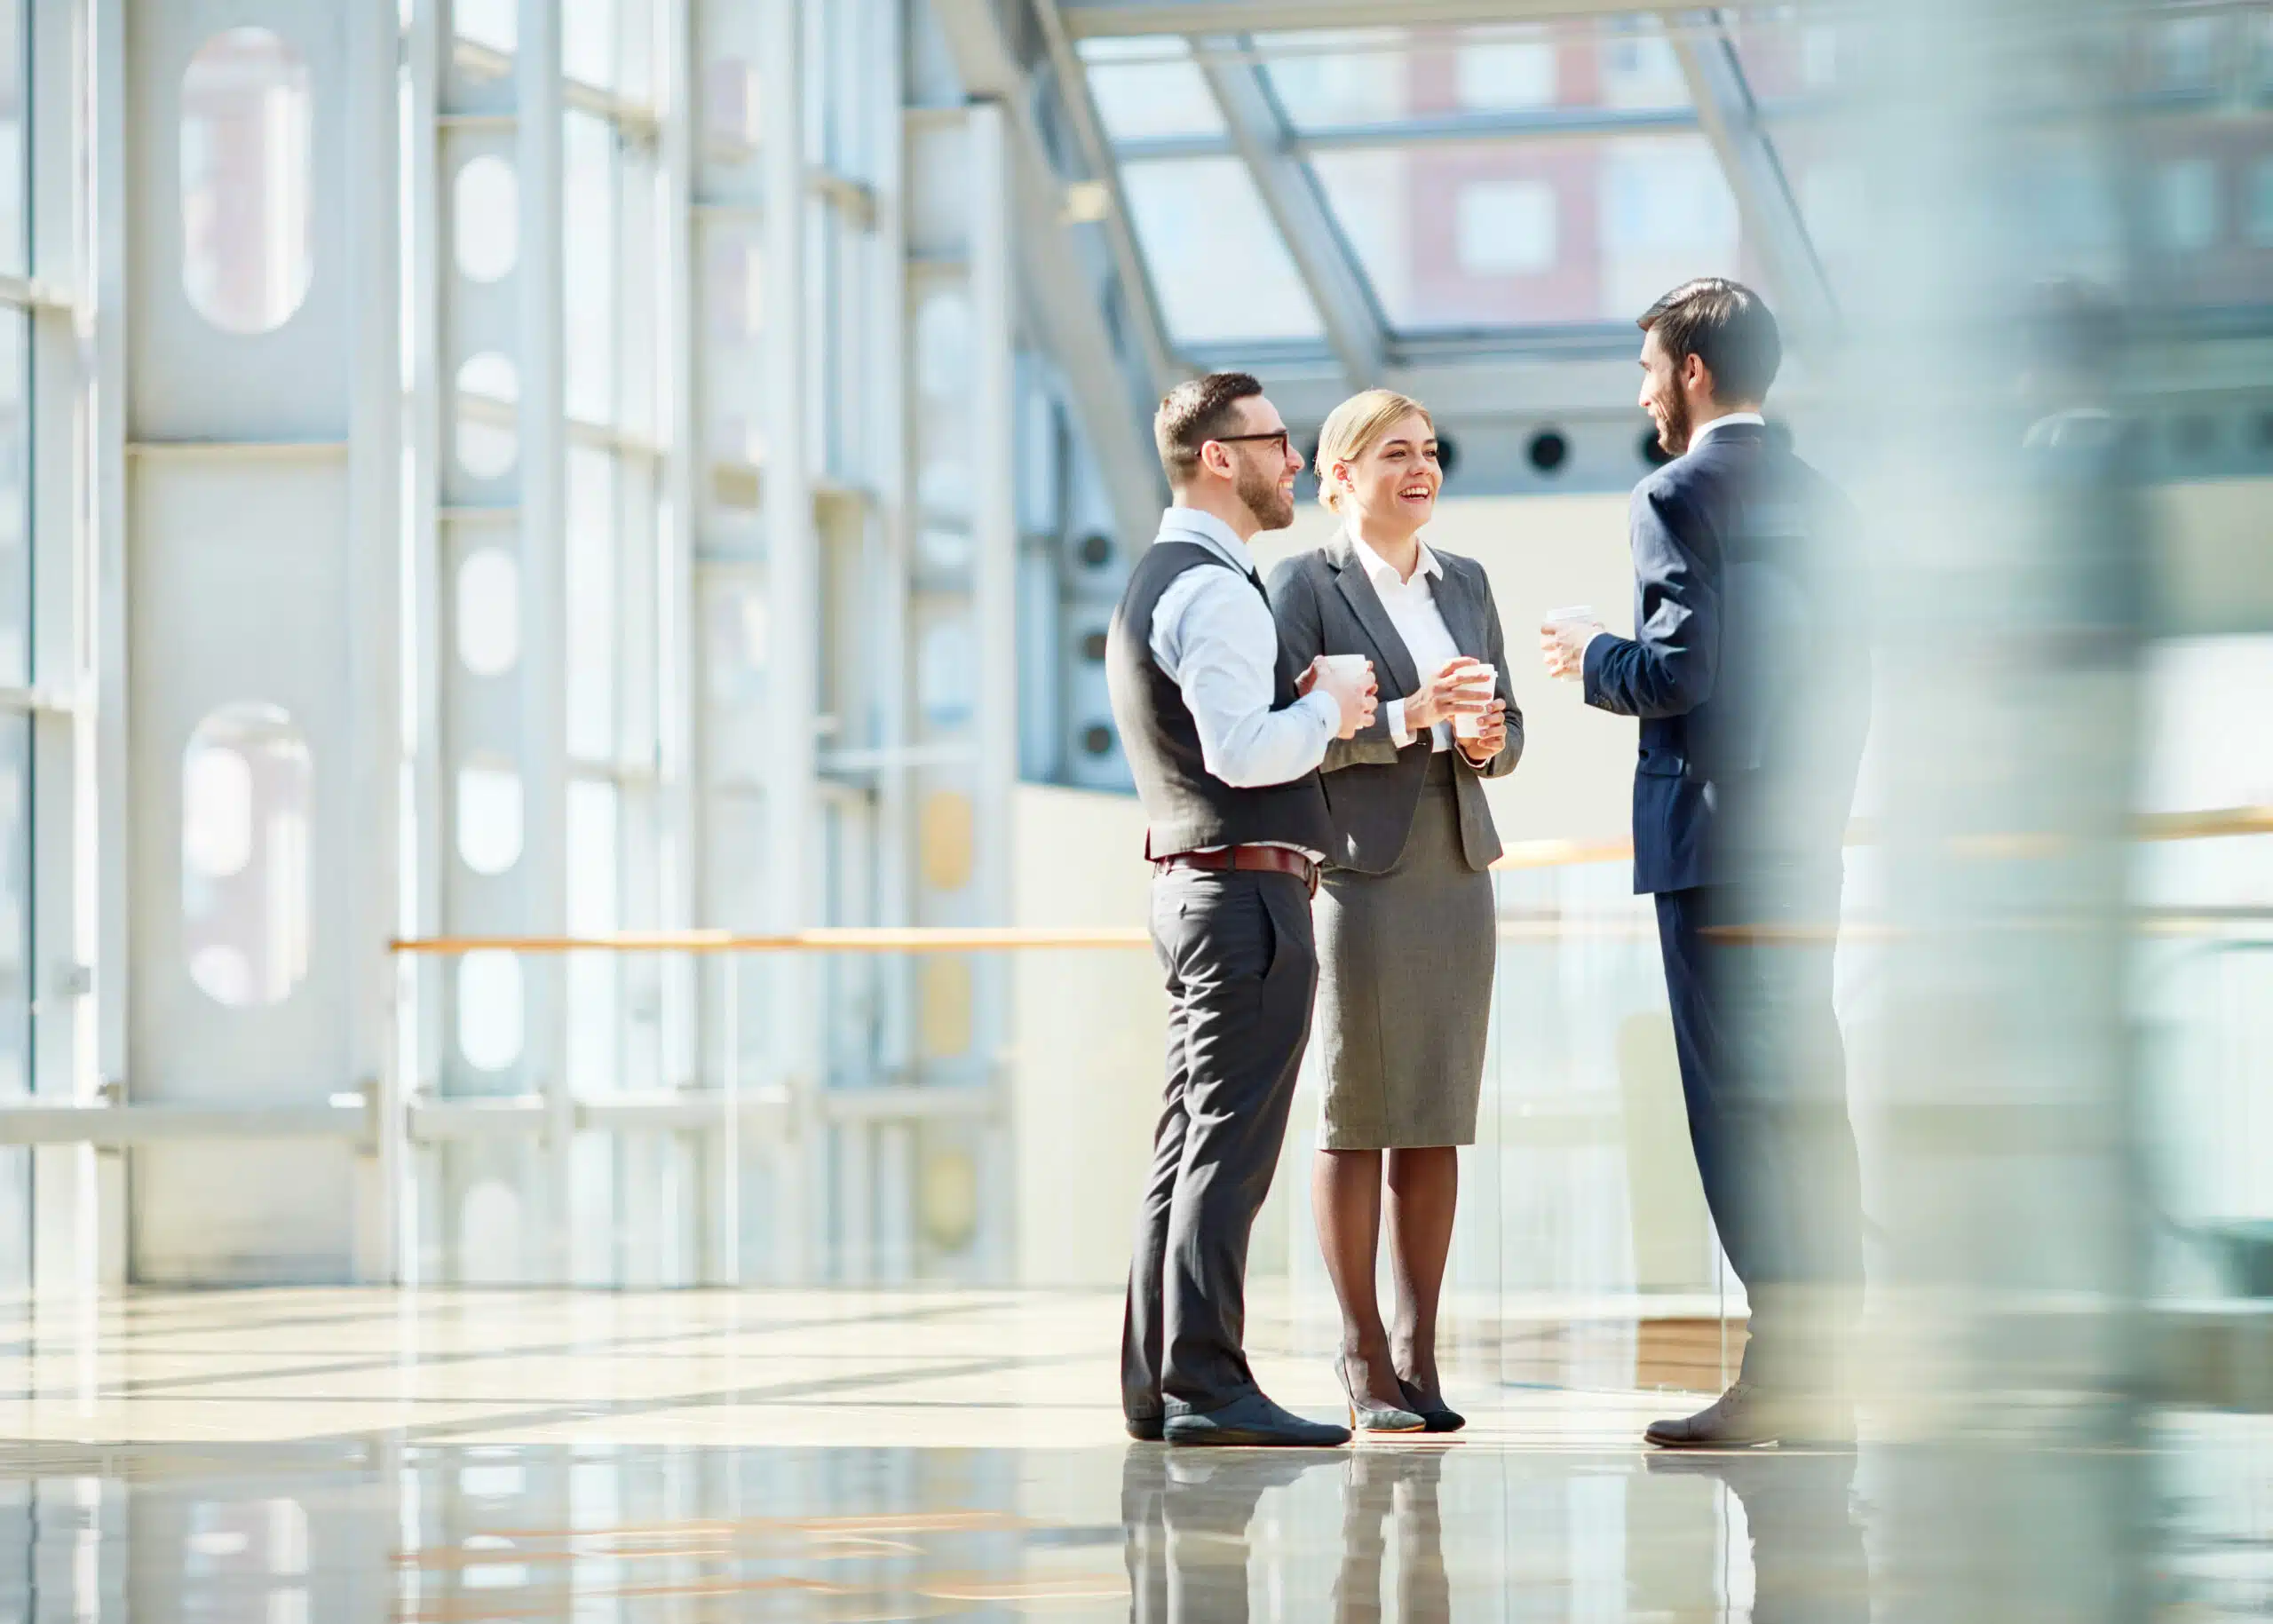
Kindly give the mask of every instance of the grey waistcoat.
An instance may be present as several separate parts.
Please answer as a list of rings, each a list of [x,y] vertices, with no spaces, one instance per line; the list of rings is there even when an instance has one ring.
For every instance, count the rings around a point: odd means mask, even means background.
[[[1148,820],[1147,857],[1158,859],[1211,847],[1277,842],[1321,852],[1333,849],[1334,836],[1316,771],[1285,784],[1253,788],[1234,788],[1207,772],[1196,725],[1177,685],[1160,669],[1151,650],[1153,611],[1170,584],[1190,568],[1232,566],[1204,545],[1165,541],[1152,545],[1136,566],[1111,624],[1105,662],[1115,722]],[[1278,649],[1272,709],[1281,711],[1296,702],[1295,681],[1301,670],[1281,640]]]

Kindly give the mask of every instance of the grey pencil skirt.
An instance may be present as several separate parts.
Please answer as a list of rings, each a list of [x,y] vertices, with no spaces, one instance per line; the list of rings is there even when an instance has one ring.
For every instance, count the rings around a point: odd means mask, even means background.
[[[1380,875],[1327,869],[1314,908],[1320,971],[1316,1030],[1326,1080],[1319,1145],[1330,1150],[1414,1148],[1474,1144],[1496,955],[1494,899],[1490,875],[1469,868],[1463,855],[1450,755],[1435,754],[1406,844],[1395,867]]]

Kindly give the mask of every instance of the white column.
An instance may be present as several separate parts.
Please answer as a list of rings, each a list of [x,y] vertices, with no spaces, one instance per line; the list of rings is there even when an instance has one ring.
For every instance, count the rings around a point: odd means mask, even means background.
[[[904,753],[911,741],[908,647],[912,633],[910,564],[915,528],[907,436],[908,284],[901,8],[889,0],[869,0],[873,20],[864,67],[872,83],[889,88],[876,101],[875,242],[880,282],[871,313],[871,418],[863,427],[877,500],[874,526],[878,554],[870,589],[880,767],[875,790],[876,916],[879,924],[915,923],[915,820],[912,775]],[[903,1283],[912,1276],[915,1248],[914,1200],[915,1131],[906,1122],[884,1122],[875,1129],[876,1279],[884,1285]],[[910,1002],[914,960],[895,956],[882,960],[877,976],[875,1059],[884,1077],[905,1078],[913,1056]]]
[[[770,643],[768,704],[775,733],[765,799],[768,923],[774,931],[803,930],[819,918],[822,856],[814,785],[820,611],[807,419],[805,202],[803,28],[798,0],[759,0],[764,7],[763,159],[765,180],[765,368],[766,451],[763,473],[766,616]],[[771,1065],[790,1095],[793,1143],[780,1159],[781,1265],[794,1279],[809,1279],[818,1256],[806,1185],[823,1163],[814,1094],[822,1086],[820,1036],[813,1009],[820,979],[800,958],[784,955],[768,963]]]
[[[96,955],[97,869],[93,643],[89,611],[95,583],[90,526],[92,463],[86,437],[94,355],[91,337],[93,194],[83,181],[91,157],[88,101],[76,97],[33,99],[29,135],[33,205],[28,265],[34,281],[67,296],[74,308],[43,308],[33,314],[30,376],[33,406],[30,473],[34,688],[72,700],[75,708],[36,713],[33,722],[33,798],[28,817],[33,860],[29,880],[34,935],[26,968],[33,1005],[34,1091],[60,1104],[90,1097],[97,1079],[91,967]],[[97,1233],[81,1233],[79,1198],[94,1176],[94,1153],[82,1146],[33,1150],[32,1284],[44,1299],[67,1301],[91,1272]],[[79,0],[39,0],[31,9],[31,84],[84,84],[93,62]]]
[[[75,881],[81,899],[92,902],[92,1001],[77,1034],[92,1048],[92,1066],[82,1065],[73,1091],[83,1100],[125,1075],[131,970],[128,923],[129,809],[136,788],[130,772],[126,589],[126,350],[130,330],[126,279],[128,188],[126,35],[128,0],[86,0],[91,96],[85,170],[92,186],[80,278],[82,340],[91,372],[88,457],[90,532],[82,555],[87,572],[94,709],[79,722],[80,775],[82,838],[90,835]],[[74,1221],[97,1232],[83,1236],[83,1276],[110,1283],[124,1277],[125,1220],[122,1155],[77,1148],[71,1158],[80,1183]]]
[[[976,878],[983,916],[992,923],[1007,923],[1010,903],[1008,832],[1018,764],[1017,622],[1018,518],[1014,408],[1013,220],[1004,113],[997,103],[978,103],[968,114],[970,187],[970,282],[974,337],[971,388],[975,629],[978,658]],[[982,1032],[982,1041],[999,1038],[999,1033]]]
[[[278,0],[214,12],[146,0],[119,8],[122,104],[115,123],[101,111],[112,72],[105,10],[97,12],[99,301],[122,293],[133,327],[119,366],[118,430],[128,442],[115,553],[107,478],[97,487],[105,566],[117,569],[116,656],[103,651],[102,681],[131,698],[117,778],[123,839],[118,935],[136,973],[118,1002],[123,1055],[107,1053],[135,1103],[315,1107],[376,1080],[384,1068],[394,858],[396,508],[400,438],[394,67],[398,12],[385,0],[321,7]],[[344,1139],[295,1145],[252,1137],[137,1147],[131,1154],[135,1271],[152,1281],[218,1284],[385,1277],[391,1240],[387,1180]],[[256,796],[244,860],[190,886],[195,763],[235,759]],[[201,244],[183,226],[202,189],[256,209],[262,233]],[[217,130],[240,130],[256,147],[214,138],[210,170],[184,163],[185,148]],[[121,148],[119,215],[102,196],[112,140]],[[114,456],[112,418],[98,396],[98,457]],[[192,756],[206,727],[234,756]],[[272,30],[273,51],[257,50],[237,28]],[[265,115],[249,126],[237,113],[255,93]]]
[[[518,20],[516,83],[519,123],[519,458],[523,663],[521,741],[523,846],[520,860],[527,929],[558,934],[566,928],[565,828],[566,796],[566,489],[564,376],[563,154],[560,13],[557,0],[521,0]],[[573,1112],[565,1050],[564,963],[557,958],[531,957],[524,964],[526,1074],[544,1092],[548,1121],[542,1217],[527,1228],[544,1237],[542,1271],[561,1282],[568,1276]]]
[[[452,376],[445,361],[441,304],[446,252],[441,201],[443,86],[451,33],[449,0],[422,0],[415,7],[407,48],[410,97],[408,151],[410,218],[401,223],[408,236],[409,388],[405,429],[410,471],[404,567],[410,621],[408,715],[402,718],[402,746],[409,757],[412,839],[404,855],[415,875],[410,934],[440,934],[453,928],[446,873],[450,853],[444,709],[443,584],[447,575],[442,502],[443,395]],[[448,1061],[448,1016],[455,1006],[448,986],[455,961],[421,956],[398,967],[398,986],[410,1003],[389,1092],[390,1109],[400,1110],[413,1092],[440,1089]],[[442,1152],[409,1150],[404,1154],[400,1195],[397,1279],[407,1284],[424,1281],[420,1240],[432,1240],[447,1257],[450,1210]],[[429,1213],[441,1215],[432,1226],[420,1220]]]
[[[970,289],[973,313],[973,611],[978,658],[974,888],[977,917],[986,923],[1008,923],[1011,910],[1010,833],[1018,765],[1017,583],[1018,542],[1015,411],[1014,217],[1006,114],[999,103],[981,102],[970,107],[968,124],[970,168]],[[1011,1265],[1011,1229],[1016,1209],[1003,1116],[991,1118],[976,1153],[979,1174],[978,1265],[987,1278],[1006,1278]],[[973,1037],[985,1079],[1006,1097],[1010,965],[1002,955],[989,955],[975,962]]]
[[[659,905],[667,927],[688,927],[695,923],[694,715],[699,702],[693,559],[697,521],[697,480],[702,450],[697,401],[696,235],[693,201],[696,168],[698,88],[692,0],[671,0],[665,5],[660,85],[663,289],[662,511],[656,561],[661,664],[659,690],[658,786]],[[701,964],[681,960],[665,965],[662,981],[662,1083],[670,1087],[699,1087],[703,978]],[[720,1267],[734,1250],[720,1226],[737,1202],[713,1198],[698,1205],[710,1216],[707,1238],[698,1248],[698,1271],[710,1284],[732,1284]],[[719,1136],[711,1136],[699,1161],[712,1189],[730,1175]]]
[[[400,661],[401,440],[400,236],[397,56],[400,26],[396,0],[357,0],[347,17],[345,156],[348,172],[376,178],[359,191],[345,227],[352,316],[349,439],[350,586],[346,608],[352,788],[345,843],[357,880],[347,903],[349,1084],[371,1090],[378,1127],[373,1144],[357,1161],[355,1275],[363,1283],[396,1280],[403,1125],[393,1062],[396,966],[386,947],[398,917],[401,744]]]

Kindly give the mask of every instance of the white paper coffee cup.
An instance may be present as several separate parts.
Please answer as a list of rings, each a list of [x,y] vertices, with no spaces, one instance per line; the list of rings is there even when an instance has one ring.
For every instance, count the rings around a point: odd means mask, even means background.
[[[1582,605],[1552,611],[1547,615],[1545,623],[1551,626],[1570,623],[1599,623],[1601,617],[1593,606]]]
[[[1369,671],[1370,662],[1366,655],[1353,654],[1327,655],[1323,657],[1326,665],[1339,679],[1362,685]]]
[[[1496,693],[1498,677],[1497,669],[1486,663],[1479,662],[1462,669],[1459,675],[1461,686],[1464,691],[1464,697],[1472,700],[1480,694],[1487,702]],[[1455,736],[1467,739],[1481,737],[1485,717],[1479,713],[1455,712],[1453,718]]]

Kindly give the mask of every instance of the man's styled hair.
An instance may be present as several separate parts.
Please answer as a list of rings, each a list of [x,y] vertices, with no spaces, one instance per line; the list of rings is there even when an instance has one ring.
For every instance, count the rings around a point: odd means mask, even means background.
[[[1207,441],[1231,431],[1238,422],[1239,402],[1263,395],[1264,387],[1255,377],[1243,373],[1214,373],[1178,384],[1161,402],[1155,418],[1155,440],[1161,463],[1172,485],[1181,487],[1188,483],[1200,466],[1201,448]]]
[[[1715,277],[1697,279],[1667,294],[1639,318],[1637,325],[1646,333],[1654,331],[1677,368],[1691,353],[1699,357],[1712,376],[1715,400],[1722,404],[1764,400],[1780,368],[1783,353],[1779,327],[1766,304],[1755,291],[1734,281]]]

